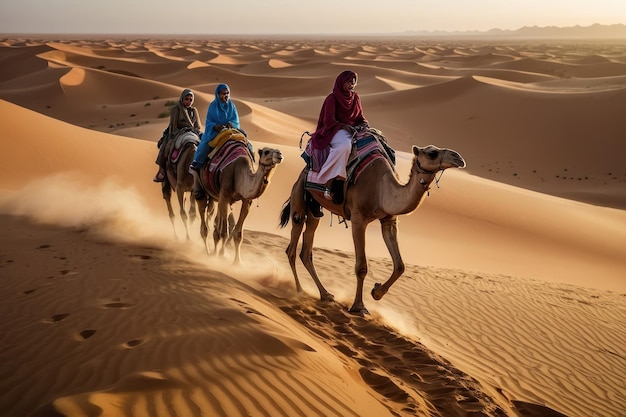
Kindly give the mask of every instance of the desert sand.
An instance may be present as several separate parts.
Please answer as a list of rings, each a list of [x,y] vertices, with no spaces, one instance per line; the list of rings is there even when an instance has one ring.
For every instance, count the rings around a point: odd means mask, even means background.
[[[165,38],[21,37],[0,38],[0,107],[3,151],[0,157],[0,363],[0,413],[4,416],[424,416],[618,417],[626,415],[626,124],[626,42],[508,42],[396,39]],[[347,313],[355,294],[354,259],[350,229],[327,211],[316,234],[314,260],[323,283],[335,296],[335,303],[323,302],[301,263],[297,267],[305,292],[297,295],[286,255],[290,227],[279,229],[279,212],[304,164],[299,143],[302,132],[314,130],[321,104],[339,72],[349,68],[359,73],[358,88],[369,124],[381,130],[398,155],[397,168],[401,181],[408,181],[411,146],[432,144],[456,150],[468,161],[466,169],[448,169],[416,212],[400,217],[399,243],[407,270],[380,302],[368,295],[375,282],[385,281],[393,269],[377,223],[369,226],[367,237],[369,271],[365,284],[365,303],[371,314],[360,316]],[[254,148],[280,148],[286,160],[277,167],[266,192],[254,202],[245,226],[241,266],[233,265],[231,246],[223,259],[205,251],[196,219],[187,242],[175,200],[176,219],[172,228],[155,174],[156,143],[167,123],[168,104],[187,86],[196,92],[195,105],[204,116],[217,83],[227,83]]]

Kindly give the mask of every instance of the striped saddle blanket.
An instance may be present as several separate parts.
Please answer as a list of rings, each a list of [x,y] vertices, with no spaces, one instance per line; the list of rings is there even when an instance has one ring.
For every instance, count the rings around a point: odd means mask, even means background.
[[[221,175],[224,169],[239,158],[248,158],[251,162],[253,159],[246,142],[239,140],[228,140],[219,147],[216,152],[208,162],[208,169],[203,172],[206,172],[205,182],[209,188],[210,193],[215,195],[219,194]]]

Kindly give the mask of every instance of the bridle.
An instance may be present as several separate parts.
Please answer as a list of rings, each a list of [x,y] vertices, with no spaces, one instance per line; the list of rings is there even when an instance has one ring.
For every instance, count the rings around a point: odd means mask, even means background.
[[[417,172],[420,174],[432,175],[435,176],[435,183],[438,189],[439,187],[439,182],[445,170],[446,169],[442,169],[441,162],[442,162],[440,159],[438,169],[433,171],[426,169],[422,167],[417,156],[416,155],[416,160]],[[422,177],[419,182],[426,191],[429,192],[429,185]],[[436,175],[440,170],[441,172],[440,176],[437,179]]]
[[[271,162],[268,164],[264,164],[259,161],[259,166],[264,168],[264,173],[263,182],[266,186],[269,182],[267,178],[269,171],[279,163],[274,160],[274,156],[272,156]]]

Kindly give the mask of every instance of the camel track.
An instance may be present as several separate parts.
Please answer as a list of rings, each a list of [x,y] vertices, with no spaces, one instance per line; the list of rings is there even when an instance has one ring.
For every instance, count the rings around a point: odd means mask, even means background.
[[[287,314],[310,331],[317,335],[338,352],[347,365],[357,368],[362,380],[380,395],[383,403],[390,401],[405,404],[402,409],[408,415],[439,416],[443,417],[456,416],[504,416],[508,414],[491,397],[484,393],[478,381],[465,374],[419,343],[400,335],[388,327],[370,319],[351,314],[335,303],[307,302],[303,304],[289,304],[279,307]]]

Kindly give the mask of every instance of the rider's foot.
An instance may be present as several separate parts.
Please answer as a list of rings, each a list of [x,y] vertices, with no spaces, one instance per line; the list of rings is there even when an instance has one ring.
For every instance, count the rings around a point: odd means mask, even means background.
[[[339,205],[343,204],[344,200],[344,186],[345,182],[344,180],[334,179],[331,186],[332,199],[333,203]]]
[[[190,174],[198,174],[201,166],[198,164],[194,162],[190,165],[188,170]]]
[[[324,216],[321,205],[312,197],[308,191],[306,192],[307,204],[314,218],[320,218]]]
[[[163,182],[165,178],[165,174],[163,170],[164,169],[160,169],[153,179],[154,182]]]

